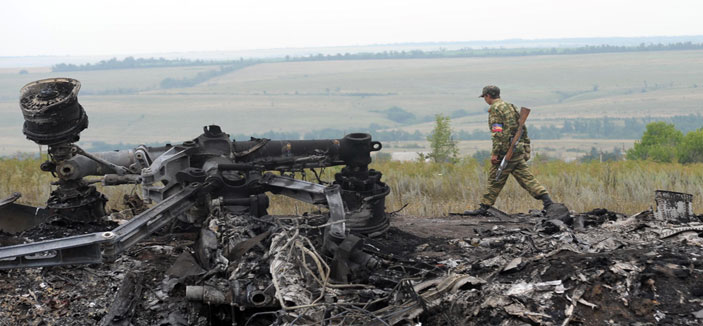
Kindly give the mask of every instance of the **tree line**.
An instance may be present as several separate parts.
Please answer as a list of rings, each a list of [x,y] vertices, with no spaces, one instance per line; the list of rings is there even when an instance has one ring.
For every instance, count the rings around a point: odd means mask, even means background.
[[[96,63],[89,63],[77,65],[73,64],[60,63],[52,66],[52,72],[59,72],[82,71],[103,70],[126,69],[148,68],[169,67],[199,66],[214,65],[230,65],[247,62],[250,64],[257,62],[253,60],[245,60],[241,58],[238,60],[209,60],[171,59],[166,59],[162,57],[158,58],[135,58],[130,56],[121,60],[114,58],[107,60],[102,60]]]
[[[703,115],[697,114],[682,115],[667,117],[617,118],[604,117],[602,118],[580,119],[571,119],[565,120],[562,126],[550,125],[529,128],[529,134],[532,139],[558,139],[568,137],[574,138],[603,139],[639,139],[645,130],[648,124],[658,121],[673,124],[682,132],[686,133],[697,129],[703,126]]]
[[[319,53],[305,56],[290,56],[268,59],[247,59],[241,58],[234,60],[169,59],[163,58],[135,58],[130,56],[120,60],[116,58],[78,65],[74,64],[60,63],[52,66],[52,72],[60,72],[141,68],[222,65],[226,66],[246,62],[253,64],[267,62],[294,61],[360,60],[385,59],[451,58],[482,57],[505,57],[520,56],[553,55],[588,54],[601,53],[636,52],[691,50],[703,50],[703,43],[690,42],[648,44],[642,43],[638,46],[601,45],[595,46],[538,48],[483,48],[479,49],[465,48],[454,50],[443,49],[426,51],[420,50],[349,53],[323,54]]]
[[[667,51],[686,50],[703,50],[703,43],[683,42],[664,44],[648,44],[642,43],[637,46],[628,46],[606,45],[573,47],[529,48],[483,48],[479,49],[469,48],[464,48],[456,50],[448,50],[444,49],[427,51],[420,50],[371,52],[354,53],[320,54],[294,57],[286,56],[285,61],[314,61],[337,60],[361,60],[384,59],[412,59],[435,58],[456,58],[479,57],[503,57],[549,55],[562,55],[608,53],[631,52]]]

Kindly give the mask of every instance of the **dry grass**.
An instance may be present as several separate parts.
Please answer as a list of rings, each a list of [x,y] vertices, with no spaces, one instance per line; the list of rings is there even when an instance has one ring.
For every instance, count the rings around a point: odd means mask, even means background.
[[[631,139],[577,139],[566,138],[562,139],[539,140],[532,143],[532,152],[534,155],[539,154],[566,161],[571,161],[579,159],[591,151],[594,146],[598,151],[611,152],[616,148],[620,149],[624,152],[634,146],[635,140]],[[427,152],[431,151],[428,141],[383,141],[383,153],[397,153],[392,159],[401,160],[416,160],[419,152]],[[458,146],[460,155],[465,156],[470,156],[478,151],[485,150],[490,150],[492,142],[488,135],[485,140],[468,140],[458,141]]]
[[[601,207],[620,212],[633,213],[646,209],[654,204],[654,191],[661,189],[694,194],[694,210],[703,208],[703,164],[686,165],[631,161],[610,163],[569,163],[555,161],[542,163],[532,163],[532,171],[547,188],[555,200],[564,203],[572,209],[579,212]],[[388,162],[374,163],[372,167],[384,173],[383,179],[393,189],[387,200],[387,210],[392,211],[407,205],[402,214],[418,216],[441,216],[451,212],[459,212],[477,204],[486,186],[488,168],[471,159],[459,164],[443,164],[412,162]],[[39,170],[40,159],[14,158],[0,160],[0,197],[5,197],[15,190],[24,193],[21,202],[34,205],[43,205],[48,197],[52,176]],[[532,199],[511,177],[496,204],[497,208],[512,213],[541,208],[541,202]],[[300,214],[318,209],[282,196],[272,196],[271,214]],[[118,208],[123,194],[139,190],[132,186],[100,189],[113,201],[110,208]],[[323,179],[330,180],[338,169],[334,168],[324,171]],[[312,175],[308,174],[307,179],[311,180]]]
[[[538,179],[549,191],[555,200],[564,203],[572,209],[579,212],[601,207],[620,212],[633,213],[646,209],[654,204],[654,191],[659,189],[690,193],[694,194],[694,208],[703,206],[703,165],[661,164],[650,162],[583,163],[554,161],[542,163],[532,164],[532,171]],[[393,188],[387,202],[389,210],[394,210],[407,203],[406,214],[422,216],[435,216],[444,215],[448,212],[458,212],[478,204],[487,183],[487,168],[472,160],[458,165],[408,162],[403,163],[393,162],[378,164],[376,168],[385,172],[385,181]],[[541,202],[533,199],[511,177],[497,201],[496,207],[507,212],[526,212],[530,209],[541,209]]]
[[[44,160],[22,157],[22,156],[8,159],[0,159],[0,199],[4,199],[14,192],[19,192],[23,195],[17,202],[35,206],[44,206],[51,192],[56,186],[51,186],[51,182],[56,181],[51,174],[40,170],[39,166]],[[123,198],[124,194],[129,194],[136,193],[141,195],[141,190],[136,186],[132,185],[112,187],[104,187],[98,183],[97,187],[99,191],[107,196],[109,200],[107,207],[108,210],[115,209],[119,210],[124,208],[123,203]]]

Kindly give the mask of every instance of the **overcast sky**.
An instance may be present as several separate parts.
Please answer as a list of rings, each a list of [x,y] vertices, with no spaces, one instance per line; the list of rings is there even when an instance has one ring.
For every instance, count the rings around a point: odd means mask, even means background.
[[[703,0],[674,0],[662,1],[640,0],[515,0],[413,1],[365,0],[335,1],[275,0],[225,1],[138,0],[103,1],[99,0],[55,1],[3,0],[0,4],[0,56],[49,55],[95,55],[255,49],[380,44],[391,43],[487,40],[622,36],[670,36],[703,34]]]

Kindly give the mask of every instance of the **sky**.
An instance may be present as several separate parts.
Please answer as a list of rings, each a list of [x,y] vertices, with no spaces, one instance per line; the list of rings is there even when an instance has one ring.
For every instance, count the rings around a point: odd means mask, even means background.
[[[101,0],[31,1],[3,0],[0,4],[0,56],[73,55],[92,55],[158,53],[200,51],[233,51],[255,49],[346,46],[416,42],[425,42],[592,37],[678,36],[703,34],[703,0],[674,0],[662,1],[640,0],[507,0],[465,1],[361,0],[344,1],[326,0],[270,0],[228,1],[138,0],[105,1]]]

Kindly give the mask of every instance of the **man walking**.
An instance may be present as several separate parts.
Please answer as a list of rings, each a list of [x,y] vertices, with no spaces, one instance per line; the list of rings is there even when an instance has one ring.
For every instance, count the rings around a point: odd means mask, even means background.
[[[500,97],[500,88],[490,85],[483,88],[481,97],[490,105],[488,123],[492,136],[491,164],[488,188],[481,201],[479,208],[471,211],[466,211],[465,215],[486,215],[489,208],[494,204],[497,197],[507,181],[508,177],[512,174],[521,187],[528,191],[534,198],[542,200],[545,210],[553,203],[547,191],[536,179],[529,170],[526,162],[529,158],[530,152],[530,141],[528,137],[526,128],[514,151],[513,156],[497,181],[496,176],[500,162],[509,149],[513,137],[517,132],[520,115],[515,105],[505,102]]]

